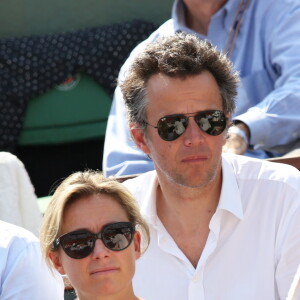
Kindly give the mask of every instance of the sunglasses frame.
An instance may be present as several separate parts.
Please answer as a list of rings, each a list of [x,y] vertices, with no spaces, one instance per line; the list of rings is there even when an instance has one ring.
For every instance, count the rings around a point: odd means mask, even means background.
[[[131,244],[134,238],[134,233],[136,232],[135,228],[135,224],[131,222],[114,222],[116,223],[111,223],[104,226],[101,231],[97,233],[93,233],[86,229],[82,229],[73,231],[62,235],[53,242],[52,249],[56,250],[61,246],[65,253],[70,257],[76,259],[82,259],[90,255],[93,251],[95,247],[96,241],[98,238],[102,241],[106,248],[107,248],[112,251],[122,251],[129,247]],[[80,234],[84,234],[88,233],[90,235],[85,238],[88,242],[88,240],[92,240],[93,242],[92,246],[88,252],[82,256],[79,257],[68,252],[67,248],[63,240],[67,238],[68,236],[73,235]],[[113,249],[109,247],[106,240],[103,236],[107,230],[114,229],[125,229],[123,228],[128,228],[131,235],[131,238],[126,247],[119,249]],[[124,225],[124,227],[119,227],[120,225]],[[121,234],[125,235],[125,233]]]
[[[193,117],[200,130],[205,133],[211,136],[215,136],[219,135],[226,129],[227,125],[227,121],[228,119],[225,114],[224,111],[220,110],[204,110],[206,111],[201,111],[193,113],[181,114],[176,114],[168,115],[161,117],[158,121],[156,126],[153,125],[148,123],[149,122],[144,121],[146,125],[156,128],[161,139],[165,141],[173,141],[180,137],[186,130],[188,126],[189,122],[189,118]],[[221,131],[217,134],[212,134],[202,129],[196,120],[197,117],[207,114],[211,113],[211,116],[216,113],[220,113],[222,116],[220,123],[222,120],[224,127],[222,131]],[[186,128],[183,124],[184,130],[179,135],[177,132],[177,137],[173,138],[164,137],[162,133],[161,124],[165,121],[162,119],[171,118],[176,118],[176,117],[180,118],[184,118],[186,121]]]

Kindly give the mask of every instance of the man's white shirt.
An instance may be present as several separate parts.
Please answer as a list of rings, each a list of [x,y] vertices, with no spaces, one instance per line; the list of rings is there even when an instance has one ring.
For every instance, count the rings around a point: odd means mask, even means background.
[[[155,199],[158,182],[155,170],[124,183],[134,195],[138,201],[142,212],[150,226],[151,234],[150,246],[142,257],[138,260],[136,273],[134,279],[134,289],[137,295],[148,300],[197,300],[201,299],[216,300],[247,300],[286,299],[291,284],[300,262],[300,174],[298,170],[290,166],[235,155],[223,154],[222,166],[223,178],[222,188],[218,207],[210,222],[210,232],[196,270],[177,245],[157,216]]]

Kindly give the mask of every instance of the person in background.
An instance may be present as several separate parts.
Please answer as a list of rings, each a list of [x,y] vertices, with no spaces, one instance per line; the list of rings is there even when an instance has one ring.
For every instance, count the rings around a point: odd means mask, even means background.
[[[137,146],[153,160],[155,170],[124,182],[140,204],[141,211],[150,227],[151,241],[148,250],[138,262],[134,282],[134,290],[147,300],[184,300],[200,299],[245,300],[286,299],[293,279],[300,263],[300,172],[291,166],[229,153],[222,153],[235,104],[235,97],[237,93],[238,76],[227,57],[218,51],[208,42],[202,41],[193,35],[181,33],[160,38],[146,46],[135,59],[120,85],[129,114],[129,123],[131,134]]]
[[[41,230],[40,238],[44,257],[51,268],[55,268],[62,274],[66,274],[75,291],[79,300],[97,299],[116,300],[134,300],[139,299],[134,293],[132,286],[132,280],[135,270],[135,261],[141,256],[141,248],[145,249],[148,244],[149,233],[147,225],[141,216],[136,202],[132,196],[122,184],[112,179],[106,179],[99,173],[91,171],[73,173],[61,183],[56,190],[45,214]],[[144,246],[141,245],[141,232],[143,233],[144,241]]]
[[[11,153],[3,151],[0,151],[0,220],[19,226],[28,230],[38,236],[40,227],[42,220],[42,214],[39,208],[34,186],[26,169],[22,161],[16,156]]]
[[[280,156],[293,149],[300,139],[300,57],[299,53],[300,43],[300,3],[296,0],[208,0],[175,0],[172,12],[172,18],[155,31],[148,39],[135,48],[121,70],[119,76],[119,81],[123,80],[133,59],[141,52],[146,45],[154,41],[161,36],[171,35],[177,32],[185,32],[195,34],[200,38],[208,40],[227,54],[233,62],[236,70],[240,72],[241,82],[238,92],[236,110],[233,115],[234,126],[229,129],[228,138],[223,151],[260,158],[264,158]],[[142,173],[154,169],[153,162],[137,148],[131,138],[127,124],[126,115],[122,94],[119,85],[116,89],[112,106],[108,121],[104,147],[103,164],[103,171],[106,176],[115,175],[125,175]]]
[[[34,234],[23,228],[0,220],[0,300],[9,300],[24,299],[37,300],[46,299],[44,300],[63,299],[64,295],[64,285],[61,276],[56,272],[51,273],[42,257],[39,242],[37,238]]]

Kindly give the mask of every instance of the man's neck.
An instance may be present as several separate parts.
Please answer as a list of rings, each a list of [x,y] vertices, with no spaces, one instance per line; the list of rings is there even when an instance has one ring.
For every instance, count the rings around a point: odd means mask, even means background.
[[[228,1],[226,0],[200,0],[196,3],[193,3],[193,8],[191,5],[189,8],[187,4],[186,7],[187,7],[186,14],[186,25],[191,29],[201,34],[206,35],[208,34],[208,30],[211,19],[211,17]]]
[[[157,212],[159,217],[163,218],[167,215],[172,215],[178,220],[183,219],[185,224],[187,224],[185,218],[190,219],[194,213],[198,220],[200,215],[205,216],[209,215],[211,216],[215,211],[219,202],[222,183],[222,174],[221,170],[212,181],[203,187],[196,188],[186,187],[161,178],[159,178],[159,183],[156,196],[157,202]]]
[[[215,212],[218,205],[221,191],[222,181],[222,176],[221,171],[212,182],[201,188],[191,188],[178,185],[169,181],[165,182],[163,179],[159,179],[159,184],[157,190],[156,197],[157,215],[178,246],[194,266],[196,267],[207,239],[209,232],[209,224],[212,217]]]

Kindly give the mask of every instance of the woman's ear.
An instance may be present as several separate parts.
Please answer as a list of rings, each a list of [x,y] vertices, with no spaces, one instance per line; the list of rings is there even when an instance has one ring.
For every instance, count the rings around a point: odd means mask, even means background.
[[[66,274],[62,265],[59,254],[57,251],[50,251],[49,253],[49,257],[51,260],[56,270],[62,275]]]
[[[131,135],[134,141],[138,148],[140,148],[145,154],[149,155],[150,153],[149,146],[148,148],[145,132],[146,129],[140,127],[142,126],[136,123],[131,123],[130,125],[130,129]]]
[[[136,231],[134,237],[134,241],[135,253],[136,259],[140,258],[141,254],[141,236],[140,232]]]

